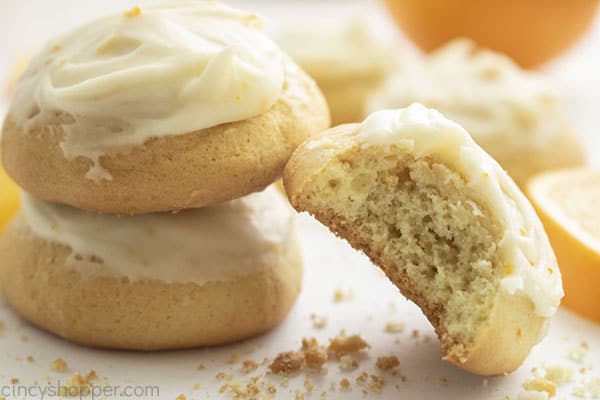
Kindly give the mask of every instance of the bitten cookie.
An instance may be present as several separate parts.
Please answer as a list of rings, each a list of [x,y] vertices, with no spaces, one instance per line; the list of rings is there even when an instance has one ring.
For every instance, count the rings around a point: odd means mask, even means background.
[[[466,370],[479,374],[492,375],[510,372],[520,366],[532,347],[545,335],[548,319],[556,312],[563,294],[560,271],[544,230],[531,205],[515,184],[496,162],[475,143],[464,129],[435,111],[416,104],[406,109],[381,111],[373,114],[361,124],[342,125],[306,142],[296,150],[284,172],[284,182],[290,201],[297,210],[309,212],[356,248],[364,251],[387,275],[402,293],[419,305],[435,328],[441,343],[443,358]]]
[[[489,50],[479,49],[472,41],[461,39],[452,42],[428,56],[423,62],[404,65],[386,81],[368,103],[367,113],[385,109],[406,107],[416,101],[437,110],[464,127],[478,144],[500,163],[519,186],[523,187],[530,176],[545,170],[584,164],[584,154],[573,126],[567,118],[558,94],[551,85],[538,74],[522,70],[507,57]]]
[[[17,86],[3,127],[2,160],[8,173],[28,192],[43,200],[67,204],[78,208],[107,213],[133,214],[201,207],[229,200],[263,189],[279,177],[292,151],[310,135],[329,126],[328,108],[316,84],[286,56],[262,31],[258,17],[212,2],[184,2],[171,5],[137,7],[125,13],[100,18],[50,42],[33,60]]]
[[[14,309],[25,318],[44,329],[75,342],[90,346],[134,350],[163,350],[229,343],[265,332],[280,322],[289,312],[301,288],[302,265],[293,222],[293,212],[283,197],[272,187],[263,192],[217,206],[171,214],[156,214],[128,217],[101,215],[41,201],[24,193],[21,213],[9,224],[0,240],[0,279],[3,294]]]

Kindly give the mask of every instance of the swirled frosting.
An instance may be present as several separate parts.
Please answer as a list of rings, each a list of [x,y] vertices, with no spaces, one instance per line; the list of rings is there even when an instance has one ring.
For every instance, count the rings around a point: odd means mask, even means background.
[[[417,157],[432,156],[457,171],[465,180],[480,205],[491,213],[492,218],[502,230],[502,237],[498,244],[498,250],[508,272],[500,281],[501,288],[511,294],[522,293],[530,298],[538,315],[548,317],[555,313],[564,294],[561,277],[553,251],[540,221],[528,200],[497,162],[478,146],[461,126],[449,120],[436,110],[429,109],[420,104],[413,104],[407,108],[396,110],[384,110],[371,114],[361,125],[357,136],[365,146],[376,145],[396,145],[407,149]]]
[[[258,272],[263,268],[278,266],[288,246],[295,246],[294,216],[289,205],[277,189],[271,187],[264,191],[215,206],[183,211],[176,214],[168,213],[159,213],[125,217],[98,214],[62,205],[49,203],[36,199],[25,192],[22,196],[22,212],[28,225],[35,235],[48,241],[69,247],[71,252],[66,265],[82,273],[108,276],[127,277],[130,281],[151,280],[202,284],[215,281],[225,281]]]
[[[49,42],[33,60],[16,88],[10,114],[25,131],[37,126],[60,125],[65,133],[61,147],[67,159],[82,156],[96,161],[87,177],[93,179],[111,179],[110,175],[99,167],[99,157],[132,145],[140,145],[152,137],[183,134],[224,123],[243,120],[264,113],[278,100],[283,91],[284,73],[284,58],[282,52],[262,31],[260,21],[255,15],[239,11],[212,1],[183,1],[134,8],[126,12],[99,18]]]

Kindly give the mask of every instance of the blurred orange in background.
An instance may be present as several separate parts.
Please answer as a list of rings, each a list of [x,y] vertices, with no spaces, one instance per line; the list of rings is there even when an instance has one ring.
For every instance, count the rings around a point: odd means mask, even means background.
[[[399,26],[404,32],[417,46],[426,51],[434,50],[450,40],[459,37],[469,37],[481,45],[509,55],[522,66],[528,68],[537,66],[560,54],[582,36],[594,20],[599,0],[408,0],[384,0]]]

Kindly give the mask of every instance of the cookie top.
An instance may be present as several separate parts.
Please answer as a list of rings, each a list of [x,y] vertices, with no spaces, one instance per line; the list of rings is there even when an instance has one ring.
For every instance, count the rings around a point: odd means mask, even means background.
[[[88,179],[110,179],[110,174],[99,166],[99,157],[120,149],[143,144],[147,139],[188,133],[230,122],[245,120],[266,112],[281,98],[284,85],[284,54],[262,31],[260,20],[256,15],[242,12],[214,2],[182,1],[134,8],[126,12],[99,18],[49,42],[33,60],[16,88],[9,114],[24,131],[35,130],[41,126],[52,125],[59,114],[64,135],[60,146],[66,158],[84,157],[93,160],[96,166],[88,172]]]
[[[502,238],[497,245],[503,264],[503,276],[500,282],[501,287],[511,294],[519,292],[529,297],[535,306],[536,315],[548,317],[555,313],[564,294],[561,277],[554,254],[540,221],[528,200],[497,162],[481,149],[461,126],[451,121],[435,110],[429,109],[419,104],[414,104],[405,109],[380,111],[372,114],[361,124],[356,126],[356,131],[351,138],[343,138],[363,147],[380,146],[385,149],[396,146],[413,154],[418,158],[430,157],[456,171],[464,178],[476,201],[484,210],[475,211],[489,213],[502,231]],[[340,147],[340,138],[324,135],[306,142],[297,152],[321,150],[325,154],[336,154]]]
[[[415,101],[440,111],[450,119],[459,123],[477,140],[488,135],[502,135],[507,138],[507,142],[529,140],[533,136],[542,140],[544,136],[562,132],[565,123],[557,90],[539,75],[522,70],[506,56],[484,49],[478,49],[475,43],[466,39],[458,39],[432,53],[421,62],[406,64],[390,77],[380,90],[372,98],[367,107],[368,113],[383,109],[407,107]]]
[[[50,242],[68,246],[72,252],[66,261],[67,266],[81,272],[107,276],[124,276],[131,281],[154,280],[165,282],[191,282],[201,285],[208,282],[226,281],[259,272],[260,268],[276,264],[285,248],[294,240],[293,212],[283,197],[275,188],[271,187],[263,192],[257,193],[219,205],[176,213],[158,213],[127,217],[99,214],[39,200],[24,192],[22,198],[22,212],[28,225],[34,234]]]
[[[313,19],[290,25],[280,30],[276,35],[277,42],[307,73],[321,84],[329,82],[343,81],[359,77],[364,78],[382,77],[391,71],[396,62],[395,55],[395,43],[390,37],[390,33],[373,21],[363,17],[353,16],[320,21]]]

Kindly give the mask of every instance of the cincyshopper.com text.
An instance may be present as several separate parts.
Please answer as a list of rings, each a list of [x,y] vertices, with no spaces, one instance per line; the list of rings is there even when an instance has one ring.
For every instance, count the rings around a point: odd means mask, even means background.
[[[34,399],[39,400],[60,399],[84,399],[88,400],[107,399],[148,399],[157,398],[161,395],[159,386],[127,385],[91,385],[82,387],[62,384],[58,381],[54,383],[45,385],[25,385],[21,384],[5,385],[0,386],[0,398],[13,399]]]

